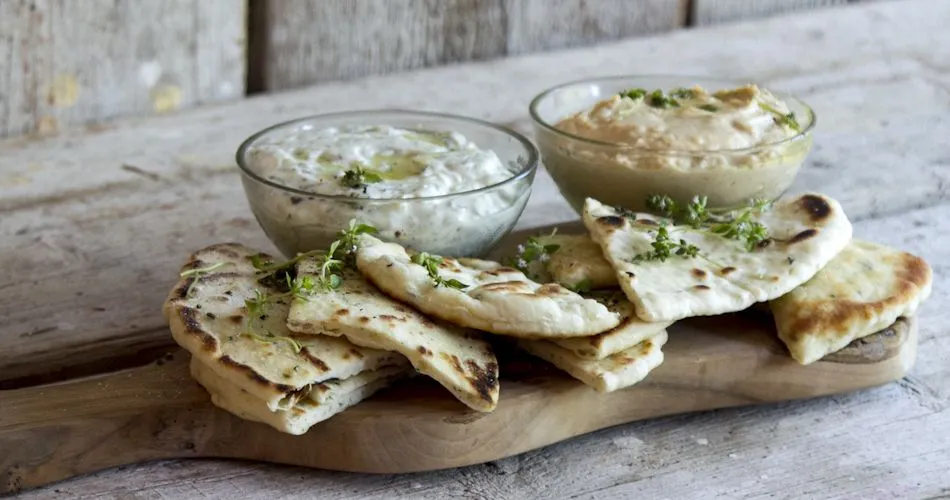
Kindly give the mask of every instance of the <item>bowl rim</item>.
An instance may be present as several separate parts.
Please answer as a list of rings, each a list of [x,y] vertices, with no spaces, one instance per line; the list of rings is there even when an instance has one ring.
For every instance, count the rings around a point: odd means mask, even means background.
[[[334,200],[374,204],[383,203],[421,201],[446,199],[476,194],[493,190],[518,181],[529,176],[536,171],[540,163],[540,152],[536,145],[522,134],[506,126],[466,116],[440,112],[393,109],[368,109],[343,111],[305,116],[277,123],[255,132],[240,144],[235,154],[236,161],[243,174],[259,183],[290,193],[316,199]],[[496,183],[469,190],[437,195],[406,197],[372,198],[320,193],[294,188],[266,179],[249,168],[245,161],[248,150],[256,140],[276,130],[308,121],[360,117],[372,118],[380,115],[398,115],[405,118],[424,117],[438,120],[459,121],[491,129],[505,134],[519,142],[526,152],[527,157],[522,168],[509,177]]]
[[[749,153],[778,146],[800,140],[811,134],[817,121],[817,117],[812,107],[792,94],[780,91],[775,92],[767,88],[777,98],[794,101],[806,111],[809,123],[795,134],[780,140],[741,148],[713,149],[688,149],[648,148],[631,145],[626,143],[596,140],[562,131],[538,115],[537,108],[543,100],[559,90],[587,83],[610,82],[639,79],[671,79],[698,80],[735,85],[759,84],[752,82],[713,76],[703,76],[680,74],[648,74],[628,75],[590,77],[566,82],[547,88],[535,96],[529,103],[529,115],[534,123],[555,134],[568,139],[597,146],[670,155],[688,155]]]

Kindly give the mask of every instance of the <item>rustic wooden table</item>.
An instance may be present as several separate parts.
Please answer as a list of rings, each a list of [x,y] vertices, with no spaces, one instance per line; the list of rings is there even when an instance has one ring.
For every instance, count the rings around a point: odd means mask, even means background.
[[[933,295],[921,312],[920,359],[908,378],[885,387],[837,397],[668,418],[617,427],[512,458],[457,470],[397,476],[346,474],[254,463],[201,460],[177,460],[131,466],[78,478],[22,494],[25,499],[52,496],[266,498],[287,496],[448,498],[663,497],[673,498],[838,496],[868,498],[946,495],[950,488],[950,403],[947,322],[950,318],[950,188],[950,1],[911,0],[868,4],[705,30],[694,30],[576,50],[443,68],[334,84],[204,108],[173,116],[121,122],[40,139],[15,139],[0,143],[0,387],[11,388],[128,365],[169,347],[171,340],[158,309],[181,261],[193,248],[228,239],[270,248],[251,217],[232,158],[239,141],[263,126],[302,115],[357,108],[411,108],[451,111],[496,121],[529,132],[526,106],[532,96],[547,86],[593,74],[670,73],[740,77],[794,92],[815,107],[818,118],[815,146],[796,188],[821,190],[839,199],[855,223],[855,235],[919,253],[931,263],[937,276]],[[520,226],[529,227],[576,218],[543,174]]]

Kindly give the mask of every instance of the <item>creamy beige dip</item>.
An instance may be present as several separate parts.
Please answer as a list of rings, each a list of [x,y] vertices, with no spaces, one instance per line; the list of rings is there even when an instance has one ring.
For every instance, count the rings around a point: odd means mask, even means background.
[[[592,196],[605,203],[643,210],[643,202],[649,194],[667,194],[686,202],[696,194],[708,197],[710,206],[738,206],[751,198],[776,198],[791,184],[810,146],[810,140],[785,141],[799,134],[801,127],[787,105],[770,92],[754,84],[710,93],[699,86],[671,91],[631,89],[597,103],[592,107],[562,119],[554,126],[558,130],[589,141],[568,139],[547,134],[538,137],[546,166],[571,204],[578,209],[586,196]]]
[[[377,227],[382,238],[436,254],[458,256],[473,254],[508,230],[527,200],[530,191],[518,182],[483,192],[441,198],[421,199],[468,192],[503,182],[513,176],[519,167],[505,164],[494,151],[482,149],[459,133],[404,129],[384,125],[316,128],[308,123],[265,137],[249,148],[246,158],[249,168],[258,175],[279,185],[301,191],[296,193],[245,180],[252,208],[263,229],[283,253],[288,254],[325,248],[352,219]]]

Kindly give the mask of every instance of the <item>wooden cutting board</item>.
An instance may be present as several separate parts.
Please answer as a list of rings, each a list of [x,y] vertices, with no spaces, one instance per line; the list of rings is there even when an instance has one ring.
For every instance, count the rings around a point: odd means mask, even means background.
[[[778,340],[768,314],[751,313],[697,318],[677,323],[669,329],[670,339],[663,349],[666,361],[643,382],[621,391],[602,395],[536,359],[500,350],[501,394],[497,409],[488,415],[469,410],[436,384],[422,377],[404,381],[316,426],[303,436],[285,435],[265,425],[240,419],[214,407],[205,391],[188,377],[188,353],[178,349],[145,366],[56,384],[0,392],[0,493],[15,491],[114,466],[158,459],[193,457],[239,458],[345,471],[380,473],[399,473],[465,466],[503,458],[607,427],[653,417],[711,409],[815,397],[873,387],[899,379],[913,366],[917,350],[916,325],[913,318],[901,319],[890,328],[852,344],[844,350],[807,367],[796,364]],[[523,240],[523,234],[510,237],[508,242]]]

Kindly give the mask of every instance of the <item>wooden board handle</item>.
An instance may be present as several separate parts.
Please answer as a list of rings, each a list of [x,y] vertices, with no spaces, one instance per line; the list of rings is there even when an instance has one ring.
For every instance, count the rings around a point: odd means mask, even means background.
[[[202,427],[210,420],[200,411],[182,411],[194,408],[205,408],[204,413],[214,410],[207,403],[207,397],[188,376],[187,357],[182,350],[145,366],[97,377],[43,386],[0,392],[0,492],[8,492],[114,466],[156,459],[182,457],[196,454],[200,445],[194,441],[202,435]]]

